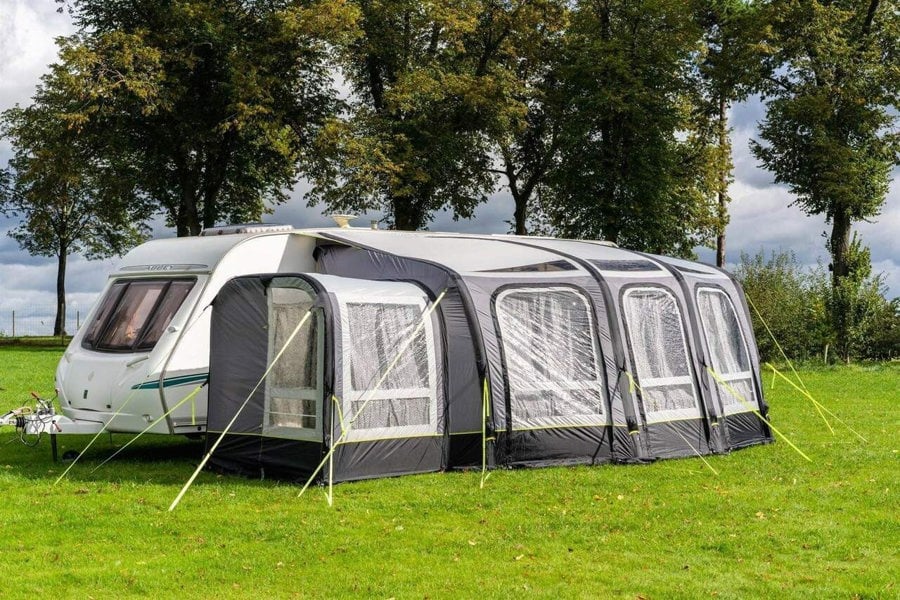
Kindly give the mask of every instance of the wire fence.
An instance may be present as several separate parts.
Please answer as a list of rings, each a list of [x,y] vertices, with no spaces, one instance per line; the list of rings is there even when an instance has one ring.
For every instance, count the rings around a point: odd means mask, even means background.
[[[54,335],[54,326],[56,315],[56,304],[30,305],[18,308],[14,310],[8,309],[0,310],[0,337],[26,337],[49,336]],[[65,323],[65,333],[72,336],[82,325],[82,314],[80,310],[67,307]]]

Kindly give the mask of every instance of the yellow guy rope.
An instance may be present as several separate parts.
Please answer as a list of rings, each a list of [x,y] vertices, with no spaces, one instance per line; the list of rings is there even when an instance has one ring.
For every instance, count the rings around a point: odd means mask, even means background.
[[[94,468],[91,473],[95,472],[117,456],[120,453],[164,419],[170,415],[175,410],[189,400],[192,400],[206,384],[207,382],[196,387],[191,393],[186,396],[165,413],[151,423],[142,431],[130,440],[110,456]]]
[[[102,427],[86,446],[75,458],[69,466],[55,481],[53,485],[57,485],[68,473],[75,465],[81,457],[107,429],[109,425],[127,406],[140,388],[140,384],[132,388],[131,392],[126,398],[119,408],[114,412],[112,417],[104,423]],[[174,345],[172,350],[161,358],[151,369],[148,369],[146,377],[152,373],[170,358],[175,349]],[[212,304],[208,304],[186,328],[182,334],[182,337],[197,323],[204,313]],[[147,383],[152,380],[148,380],[142,383]]]
[[[745,294],[746,298],[761,322],[782,356],[785,360],[802,388],[808,392],[808,388],[800,377],[799,374],[772,332],[762,315],[753,302],[749,295]],[[835,435],[834,431],[817,402],[813,401],[816,408],[820,416],[832,434]],[[774,387],[774,373],[772,386]]]
[[[312,307],[305,314],[288,338],[283,346],[279,351],[240,407],[238,409],[219,437],[204,457],[190,478],[183,487],[168,509],[170,513],[175,509],[187,491],[233,425],[242,411],[246,406],[259,387],[269,374],[312,313]]]
[[[736,390],[711,368],[707,366],[707,369],[714,379],[742,404],[748,411],[752,412],[765,423],[791,447],[805,459],[810,462],[814,462],[795,445],[782,433],[751,404],[747,402],[737,390]]]
[[[447,291],[446,287],[422,314],[421,320],[411,335],[401,346],[396,355],[374,387],[367,394],[366,399],[347,423],[346,430],[343,430],[337,441],[333,442],[328,452],[313,472],[308,480],[299,493],[298,497],[302,496],[326,463],[330,462],[335,451],[347,436],[351,430],[354,423],[383,384],[392,370],[399,362],[404,353],[424,326],[427,320],[441,302]]]
[[[856,431],[826,407],[820,403],[807,392],[799,387],[782,373],[769,363],[766,363],[768,367],[772,369],[774,378],[776,374],[783,379],[811,401],[816,407],[826,412],[864,442],[868,443],[867,439]]]
[[[677,428],[673,426],[672,428],[681,438],[685,443],[703,462],[717,477],[719,473],[706,459]],[[637,383],[630,372],[626,370],[623,370],[629,380],[629,392],[633,393],[636,388],[643,398],[644,392]]]

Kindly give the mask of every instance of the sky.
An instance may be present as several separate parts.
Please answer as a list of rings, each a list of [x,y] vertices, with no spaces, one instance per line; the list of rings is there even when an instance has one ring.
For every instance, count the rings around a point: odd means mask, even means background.
[[[828,264],[824,233],[830,230],[823,217],[809,217],[791,205],[793,197],[785,187],[774,184],[772,174],[760,168],[749,150],[749,141],[757,136],[757,123],[765,117],[765,106],[756,97],[733,107],[730,117],[733,130],[734,182],[731,188],[730,223],[726,231],[727,259],[731,266],[738,261],[741,253],[792,251],[803,265]],[[58,5],[52,0],[0,0],[0,112],[17,104],[27,105],[48,65],[56,60],[55,38],[74,32],[69,15],[57,12]],[[10,335],[12,310],[17,312],[18,333],[42,334],[52,327],[55,299],[56,259],[28,256],[7,233],[17,222],[0,216],[0,335]],[[889,298],[900,295],[900,174],[897,170],[881,215],[869,223],[862,223],[855,226],[872,253],[873,271],[884,273]],[[76,255],[70,258],[67,277],[67,295],[70,323],[92,305],[118,260],[88,261]],[[508,233],[514,206],[508,191],[501,189],[477,210],[473,219],[454,221],[448,213],[438,214],[430,228],[436,231],[461,231],[483,233]],[[275,208],[265,221],[291,224],[298,228],[332,224],[321,206],[307,207],[303,195],[308,186],[301,182],[294,190],[290,202]],[[0,165],[5,166],[10,157],[9,143],[0,139]],[[698,247],[700,261],[714,262],[714,251]],[[160,223],[153,229],[156,236],[169,237],[175,234]],[[364,215],[355,223],[364,226],[379,215]]]

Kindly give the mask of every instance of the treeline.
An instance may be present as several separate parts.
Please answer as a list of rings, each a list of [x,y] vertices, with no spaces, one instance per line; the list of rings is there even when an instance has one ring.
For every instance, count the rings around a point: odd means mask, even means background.
[[[60,258],[60,311],[64,311],[64,258],[75,251],[95,257],[118,252],[143,238],[149,218],[162,213],[179,235],[191,235],[218,223],[259,219],[269,206],[287,201],[287,191],[302,177],[313,185],[306,201],[340,212],[378,210],[397,229],[425,228],[438,210],[466,219],[497,189],[508,189],[516,204],[510,219],[514,232],[606,239],[636,250],[690,256],[697,245],[713,245],[723,265],[732,167],[728,108],[752,94],[762,94],[768,109],[752,151],[808,214],[824,215],[833,228],[827,237],[836,299],[842,279],[854,277],[850,246],[852,223],[876,216],[883,204],[892,167],[898,163],[897,98],[900,88],[900,13],[893,2],[801,0],[357,0],[63,0],[62,8],[71,11],[79,32],[59,41],[59,60],[44,77],[30,106],[10,109],[0,117],[0,134],[9,139],[16,153],[0,180],[0,211],[22,218],[12,234],[27,251]],[[845,307],[835,300],[830,317],[841,340],[851,334],[841,319]]]
[[[858,263],[854,276],[843,281],[838,297],[833,293],[827,268],[821,265],[813,268],[801,266],[794,254],[787,252],[759,253],[755,255],[742,254],[735,275],[741,281],[749,302],[759,352],[762,360],[782,363],[785,356],[791,360],[837,362],[856,360],[894,360],[900,357],[900,298],[886,300],[883,276],[872,273],[867,252],[861,248],[857,238],[851,243],[851,255]],[[841,303],[847,336],[843,339],[838,338],[836,325],[831,318],[835,301]]]

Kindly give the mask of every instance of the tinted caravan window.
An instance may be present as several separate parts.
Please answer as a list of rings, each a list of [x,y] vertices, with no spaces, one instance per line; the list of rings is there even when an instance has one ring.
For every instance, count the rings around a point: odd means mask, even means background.
[[[151,280],[132,280],[118,281],[113,284],[102,301],[95,317],[88,327],[82,346],[86,348],[101,351],[145,351],[153,348],[195,284],[195,279],[155,279]]]
[[[704,334],[712,364],[717,376],[728,383],[727,387],[717,382],[725,414],[752,411],[756,406],[748,349],[733,304],[728,296],[721,290],[713,288],[700,288],[697,292],[697,302]],[[741,397],[736,397],[735,392]]]
[[[674,296],[667,289],[653,288],[630,288],[624,293],[623,305],[626,329],[636,371],[634,375],[640,388],[639,392],[648,423],[694,418],[700,416],[685,335],[683,317]]]
[[[577,289],[561,288],[524,288],[505,290],[497,296],[495,306],[508,381],[513,429],[575,425],[604,425],[602,386],[593,312],[586,296]]]

